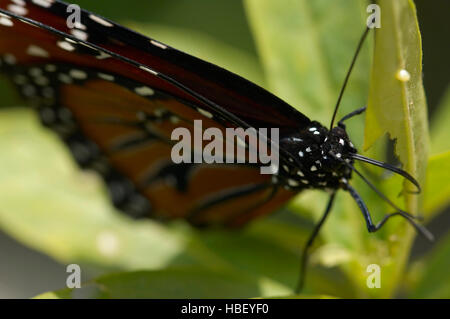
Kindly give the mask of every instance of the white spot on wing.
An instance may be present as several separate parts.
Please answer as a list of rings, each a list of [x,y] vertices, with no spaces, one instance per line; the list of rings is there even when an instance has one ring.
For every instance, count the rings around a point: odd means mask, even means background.
[[[170,118],[170,122],[173,124],[178,124],[180,122],[180,118],[176,116],[171,116]]]
[[[48,64],[45,66],[45,70],[48,72],[54,72],[58,69],[57,68],[54,64]]]
[[[47,107],[40,110],[40,116],[45,123],[51,123],[55,121],[55,115],[54,111],[50,108]]]
[[[17,60],[15,56],[13,54],[9,54],[9,53],[4,55],[4,59],[5,63],[12,65],[16,64]]]
[[[205,110],[201,108],[197,108],[197,111],[206,117],[211,119],[212,117],[213,119],[213,114],[208,111]]]
[[[41,69],[37,67],[34,67],[30,69],[28,73],[32,76],[35,77],[41,76],[42,75],[42,71]]]
[[[288,179],[288,184],[293,187],[295,187],[299,185],[300,184],[296,181],[292,179]]]
[[[150,40],[150,43],[162,49],[167,49],[167,46],[159,42],[154,40]]]
[[[10,1],[20,6],[25,6],[26,4],[24,0],[12,0]]]
[[[82,80],[87,78],[87,76],[86,72],[79,70],[75,69],[71,69],[73,70],[70,70],[69,74],[72,78]]]
[[[19,85],[23,85],[28,82],[28,78],[26,76],[22,75],[15,75],[13,79],[14,83],[18,84]]]
[[[162,117],[164,115],[165,111],[165,109],[161,108],[157,109],[155,109],[153,113],[156,117]]]
[[[113,27],[113,24],[95,15],[91,14],[90,13],[89,18],[92,20],[104,26],[109,27]]]
[[[49,53],[45,50],[38,46],[34,45],[29,45],[26,52],[28,55],[38,57],[47,58],[49,57]]]
[[[36,88],[34,86],[30,85],[26,85],[22,88],[22,92],[26,97],[30,97],[35,96],[36,92]]]
[[[76,21],[74,24],[74,27],[81,30],[86,30],[87,28],[85,25],[80,22]]]
[[[270,172],[273,174],[277,174],[279,169],[279,167],[277,165],[273,164],[271,164],[270,167]]]
[[[109,58],[112,56],[102,51],[99,51],[99,55],[95,57],[100,60],[102,60],[108,58]]]
[[[147,72],[152,74],[154,75],[158,75],[158,74],[157,72],[152,70],[148,68],[143,66],[139,66],[140,69]]]
[[[10,11],[18,15],[24,16],[25,15],[28,13],[28,10],[25,8],[21,6],[13,4],[9,4],[7,8]]]
[[[85,32],[81,30],[75,29],[71,29],[70,32],[73,36],[80,40],[85,41],[88,39],[88,34]]]
[[[62,73],[58,75],[58,80],[62,82],[62,83],[71,84],[72,82],[72,78],[66,74]]]
[[[33,3],[39,6],[47,8],[51,7],[54,1],[52,0],[32,0]]]
[[[98,75],[97,73],[98,77],[104,80],[110,81],[114,81],[114,79],[115,79],[113,75],[102,73],[98,73]]]
[[[42,86],[47,86],[49,83],[49,79],[44,76],[40,76],[40,77],[35,78],[35,80],[34,80],[37,85]]]
[[[70,52],[75,50],[75,47],[73,45],[66,41],[58,41],[57,43],[58,47],[60,47],[62,49]]]
[[[144,96],[151,96],[155,94],[154,90],[146,86],[141,86],[143,87],[138,87],[133,90],[139,95]]]
[[[65,38],[65,41],[75,44],[78,43],[78,42],[70,38]]]
[[[1,16],[0,17],[0,25],[6,26],[8,27],[12,27],[14,24],[9,17]]]

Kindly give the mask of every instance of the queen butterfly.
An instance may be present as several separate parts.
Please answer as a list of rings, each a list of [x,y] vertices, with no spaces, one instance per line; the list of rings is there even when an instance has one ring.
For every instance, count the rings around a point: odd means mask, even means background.
[[[340,93],[329,129],[307,117],[264,89],[224,69],[181,52],[155,40],[147,38],[93,13],[81,11],[80,19],[72,28],[67,25],[68,5],[60,1],[46,0],[17,1],[0,0],[0,68],[14,83],[23,97],[30,101],[39,114],[43,124],[56,132],[68,146],[78,164],[83,168],[93,169],[101,174],[110,192],[112,201],[116,207],[134,217],[146,216],[164,220],[181,218],[197,226],[217,225],[235,227],[272,212],[299,192],[308,188],[331,191],[326,211],[307,242],[302,255],[302,270],[298,290],[303,286],[309,248],[329,213],[338,188],[348,191],[361,209],[369,232],[378,231],[391,216],[400,215],[412,224],[417,230],[431,240],[432,236],[424,227],[413,222],[415,217],[402,210],[374,187],[353,165],[356,160],[379,166],[401,175],[421,189],[415,179],[406,172],[388,164],[358,155],[346,132],[344,121],[363,112],[365,107],[344,116],[334,127],[337,111],[350,74],[364,40],[369,32],[367,27],[360,41]],[[201,119],[205,128],[219,128],[223,133],[228,128],[279,128],[280,140],[276,146],[280,153],[280,163],[272,175],[260,175],[259,165],[229,163],[223,164],[174,163],[171,159],[171,132],[181,125],[194,134],[196,119]],[[359,176],[396,210],[376,225],[372,222],[368,209],[355,189],[348,183],[354,171]],[[260,134],[256,137],[264,143],[274,144],[272,138]],[[247,157],[253,145],[246,143],[245,148]]]

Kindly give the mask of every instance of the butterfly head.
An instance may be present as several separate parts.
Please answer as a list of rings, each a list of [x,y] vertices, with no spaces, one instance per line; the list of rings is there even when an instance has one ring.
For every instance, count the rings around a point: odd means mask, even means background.
[[[351,155],[356,153],[357,151],[350,140],[344,128],[336,127],[330,131],[318,122],[313,122],[307,128],[299,133],[280,140],[280,146],[291,154],[292,158],[289,164],[283,165],[279,173],[283,178],[289,188],[311,188],[336,189],[344,186],[351,177],[351,171],[344,162],[353,163]]]
[[[341,184],[343,178],[347,180],[351,178],[351,170],[342,162],[344,161],[353,165],[353,159],[350,155],[357,153],[357,151],[348,136],[344,128],[338,126],[329,131],[322,144],[320,145],[322,158],[322,169],[333,177],[334,185],[338,182]]]
[[[320,146],[321,150],[321,154],[325,155],[324,162],[323,166],[325,170],[329,171],[333,171],[342,164],[342,160],[349,162],[353,161],[350,155],[358,152],[350,140],[344,128],[338,126],[329,131],[327,135]]]

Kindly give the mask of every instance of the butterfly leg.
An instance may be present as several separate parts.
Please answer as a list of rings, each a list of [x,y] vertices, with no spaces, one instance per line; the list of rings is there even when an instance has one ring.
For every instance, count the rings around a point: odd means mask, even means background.
[[[344,122],[349,119],[357,115],[359,115],[366,111],[367,106],[365,106],[363,107],[353,111],[350,113],[346,115],[338,122],[338,126],[344,128],[345,128],[345,126]]]
[[[361,211],[366,222],[367,228],[369,232],[375,232],[379,230],[391,217],[399,215],[406,219],[414,228],[426,238],[431,241],[435,240],[433,234],[424,227],[418,224],[414,221],[414,217],[402,211],[398,211],[390,214],[387,214],[379,223],[375,225],[372,220],[371,216],[367,207],[361,197],[354,188],[347,184],[347,189],[351,195],[355,200]]]
[[[330,212],[335,198],[335,192],[333,192],[330,197],[325,211],[321,218],[313,230],[304,247],[302,253],[300,268],[300,272],[299,281],[296,289],[296,293],[300,293],[304,287],[306,274],[307,266],[309,255],[309,250],[313,243]]]

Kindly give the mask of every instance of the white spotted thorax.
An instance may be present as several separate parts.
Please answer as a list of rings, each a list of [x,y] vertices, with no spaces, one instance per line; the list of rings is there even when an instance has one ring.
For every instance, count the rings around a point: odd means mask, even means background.
[[[351,170],[341,161],[354,162],[349,155],[357,152],[343,127],[335,127],[330,131],[314,120],[309,126],[297,133],[280,140],[280,147],[288,152],[292,159],[282,165],[278,173],[280,181],[284,183],[285,188],[296,189],[308,188],[335,189],[343,187],[346,181],[351,178]]]

